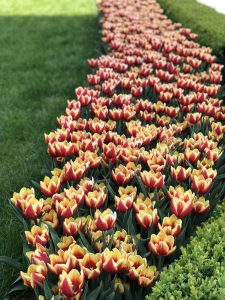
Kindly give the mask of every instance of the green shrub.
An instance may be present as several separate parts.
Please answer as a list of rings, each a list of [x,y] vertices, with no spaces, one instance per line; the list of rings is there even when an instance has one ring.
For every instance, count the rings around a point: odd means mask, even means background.
[[[176,22],[180,22],[184,27],[188,27],[192,29],[192,32],[197,33],[199,36],[198,42],[203,45],[208,46],[212,48],[214,53],[217,57],[219,62],[225,63],[225,15],[221,14],[217,12],[213,9],[194,0],[158,0],[158,2],[161,6],[167,16]]]
[[[176,261],[168,267],[164,268],[160,276],[160,279],[153,288],[152,293],[147,298],[147,300],[158,299],[156,300],[165,299],[169,300],[184,299],[208,299],[206,300],[216,299],[220,300],[225,298],[225,262],[224,258],[225,250],[225,203],[218,206],[216,213],[209,219],[207,223],[197,229],[196,236],[191,239],[191,241],[186,248],[181,249],[182,254],[179,260]]]

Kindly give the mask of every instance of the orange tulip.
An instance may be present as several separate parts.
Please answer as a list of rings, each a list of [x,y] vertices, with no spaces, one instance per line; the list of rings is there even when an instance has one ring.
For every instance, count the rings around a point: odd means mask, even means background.
[[[201,153],[198,149],[193,149],[193,150],[188,147],[188,148],[185,149],[184,154],[184,158],[191,163],[196,163],[200,157]]]
[[[26,241],[27,239],[28,244],[30,244],[34,246],[38,243],[42,245],[45,245],[49,240],[49,231],[47,225],[41,225],[41,227],[34,225],[33,227],[32,225],[31,231],[25,231]]]
[[[164,217],[163,219],[162,226],[159,222],[158,226],[159,230],[164,232],[168,235],[171,235],[175,237],[178,236],[181,231],[182,227],[182,220],[177,218],[177,216],[173,214],[169,217]]]
[[[65,173],[68,179],[71,180],[79,180],[83,175],[86,170],[88,165],[85,163],[79,158],[79,157],[75,159],[75,161],[70,160],[69,163],[68,161],[64,167]]]
[[[165,175],[163,175],[159,172],[155,173],[152,171],[144,171],[140,173],[141,178],[143,182],[149,189],[160,188],[164,185]]]
[[[41,213],[43,206],[43,199],[38,200],[35,198],[28,198],[28,199],[21,201],[21,207],[23,215],[28,219],[36,219]]]
[[[100,274],[102,270],[102,255],[99,253],[94,254],[92,253],[87,253],[80,262],[80,266],[81,268],[84,272],[85,277],[90,280],[95,280]]]
[[[148,229],[153,223],[153,226],[156,226],[158,222],[159,218],[157,213],[157,209],[152,210],[151,208],[146,208],[143,210],[139,210],[138,214],[137,212],[136,215],[136,219],[140,226],[145,228]]]
[[[148,241],[148,246],[149,250],[153,252],[153,254],[159,256],[157,255],[167,256],[174,252],[176,248],[176,246],[174,246],[174,237],[170,235],[169,236],[164,232],[162,231],[157,234],[158,235],[152,234],[149,243]]]
[[[11,202],[16,206],[20,208],[22,208],[21,203],[24,201],[26,201],[30,199],[31,198],[35,198],[35,192],[33,188],[30,189],[28,188],[23,187],[20,191],[19,193],[14,192],[13,195],[12,199],[11,197]]]
[[[60,275],[63,271],[66,271],[67,273],[73,268],[74,264],[73,265],[73,260],[69,254],[69,252],[68,251],[64,251],[60,249],[57,255],[55,254],[51,254],[49,255],[50,263],[47,263],[48,268],[50,271],[51,272],[56,275]]]
[[[38,285],[43,283],[47,275],[47,268],[45,264],[43,263],[42,263],[38,265],[33,264],[29,265],[28,269],[26,273],[21,271],[20,274],[25,285],[29,287],[34,289],[40,286]]]
[[[30,262],[30,263],[34,263],[36,265],[47,264],[49,261],[49,256],[47,251],[45,247],[44,248],[41,244],[37,244],[36,246],[36,250],[34,251],[32,251],[26,252],[26,256],[27,256]]]
[[[93,191],[94,183],[94,178],[91,179],[86,177],[83,179],[81,179],[80,183],[79,181],[79,185],[81,188],[85,193],[86,194],[91,191]]]
[[[204,194],[208,192],[212,185],[212,178],[209,178],[205,179],[203,175],[199,175],[199,176],[192,175],[191,178],[192,184],[192,188],[195,193],[197,193]]]
[[[159,273],[156,268],[155,266],[145,266],[147,267],[140,268],[138,271],[138,284],[142,287],[147,287],[153,284],[157,277],[158,277]]]
[[[85,202],[88,207],[93,208],[99,208],[103,206],[105,202],[107,197],[107,192],[106,194],[102,188],[100,191],[95,190],[92,192],[88,192],[87,196],[86,194],[85,197]]]
[[[176,182],[180,182],[184,181],[190,176],[191,170],[190,168],[186,169],[181,166],[178,166],[176,169],[171,166],[171,175],[172,177]]]
[[[73,269],[68,273],[67,274],[64,270],[62,273],[59,277],[59,282],[58,284],[60,289],[60,293],[64,296],[68,297],[69,298],[74,297],[80,293],[81,293],[84,283],[84,273],[82,269],[79,273],[79,271],[75,269]]]
[[[114,248],[110,251],[107,247],[102,254],[103,268],[106,272],[112,273],[123,272],[127,270],[128,268],[128,266],[127,253],[121,251],[116,248]]]
[[[171,212],[176,215],[176,216],[180,218],[184,218],[186,216],[192,211],[193,207],[193,197],[184,197],[186,196],[180,197],[175,197],[177,196],[173,197],[170,204]]]
[[[51,196],[59,191],[60,187],[60,178],[58,176],[54,176],[51,178],[45,176],[43,181],[40,182],[40,188],[42,193],[47,196]]]
[[[112,229],[115,225],[116,219],[117,217],[116,212],[113,212],[109,209],[107,209],[101,213],[99,210],[96,211],[94,216],[94,220],[97,228],[100,230],[104,231]]]
[[[195,197],[193,203],[193,211],[198,214],[202,214],[208,211],[210,207],[210,205],[209,200],[207,200],[203,197],[202,196],[199,198]]]
[[[77,218],[75,219],[71,217],[69,218],[65,218],[63,224],[63,228],[64,232],[68,235],[75,236],[78,234],[78,227],[81,231],[82,230],[87,220],[85,217]]]
[[[134,172],[130,170],[125,166],[123,165],[119,165],[116,169],[112,171],[112,177],[115,182],[119,185],[125,185],[131,181],[134,175]]]
[[[137,214],[139,211],[140,210],[144,210],[149,208],[150,209],[154,209],[155,202],[151,200],[155,199],[154,198],[154,195],[152,198],[150,193],[149,197],[145,198],[144,194],[142,193],[140,193],[137,197],[137,198],[133,204],[133,206]]]
[[[55,229],[58,228],[59,224],[58,216],[55,210],[53,209],[51,210],[50,211],[45,213],[46,214],[43,214],[42,218],[42,222],[46,222],[47,223],[52,227]]]
[[[128,275],[131,280],[135,280],[138,279],[139,275],[139,273],[140,269],[147,266],[147,262],[146,258],[141,257],[143,256],[137,255],[130,255],[128,258],[128,269],[129,267]]]
[[[76,242],[73,237],[74,236],[62,236],[59,243],[57,245],[58,248],[64,251],[68,250],[70,247],[76,244]]]
[[[119,196],[121,197],[115,196],[115,207],[117,211],[121,212],[125,212],[132,208],[133,204],[133,197],[129,195],[123,194],[125,195]]]

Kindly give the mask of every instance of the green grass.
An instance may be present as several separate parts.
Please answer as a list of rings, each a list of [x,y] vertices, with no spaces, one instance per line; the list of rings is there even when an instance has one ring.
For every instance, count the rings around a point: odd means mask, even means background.
[[[73,99],[75,87],[85,84],[88,70],[86,59],[97,55],[96,50],[98,44],[97,15],[97,9],[95,5],[95,0],[4,0],[0,0],[0,54],[1,58],[0,71],[0,153],[0,197],[1,201],[0,210],[0,255],[7,255],[18,259],[21,255],[21,229],[13,216],[8,204],[8,200],[14,191],[18,191],[22,186],[31,186],[31,179],[38,180],[42,179],[44,169],[51,164],[44,141],[43,134],[50,131],[56,127],[56,117],[64,112],[66,99]],[[0,298],[4,295],[10,282],[18,275],[4,265],[0,265],[1,269],[0,276]]]
[[[225,62],[225,15],[217,12],[213,9],[194,0],[156,0],[161,6],[168,17],[172,19],[173,21],[182,23],[183,26],[191,28],[193,32],[198,34],[199,36],[198,42],[205,46],[208,46],[212,48],[219,61],[224,64]],[[225,76],[225,69],[224,74]]]

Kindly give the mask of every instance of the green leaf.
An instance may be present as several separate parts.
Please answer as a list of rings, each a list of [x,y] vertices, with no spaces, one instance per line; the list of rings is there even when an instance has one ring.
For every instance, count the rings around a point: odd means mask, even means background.
[[[10,266],[15,269],[20,271],[21,269],[21,267],[19,263],[15,260],[7,256],[0,256],[0,262],[4,263]]]
[[[78,227],[78,230],[81,240],[83,244],[88,250],[89,251],[93,253],[94,253],[94,251],[92,247],[84,235]]]
[[[46,280],[45,279],[43,287],[44,291],[44,293],[46,300],[51,300],[51,299],[53,295],[51,290]]]
[[[87,296],[87,300],[96,300],[98,297],[103,287],[102,282],[101,282],[99,286],[95,289]]]
[[[42,222],[48,226],[48,227],[52,242],[53,242],[55,250],[56,251],[58,250],[58,246],[57,245],[60,241],[60,239],[58,235],[51,225],[46,222]]]

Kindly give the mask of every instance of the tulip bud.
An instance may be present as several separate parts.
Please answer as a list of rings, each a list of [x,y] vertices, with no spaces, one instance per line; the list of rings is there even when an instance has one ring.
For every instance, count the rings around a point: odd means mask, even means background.
[[[97,228],[100,230],[104,231],[112,229],[115,225],[116,220],[117,216],[115,211],[114,213],[109,209],[107,209],[101,213],[99,210],[96,211],[94,217],[95,223]]]
[[[176,248],[176,246],[174,246],[174,238],[173,236],[169,236],[164,232],[162,231],[157,234],[158,235],[152,234],[149,242],[148,245],[149,250],[153,252],[153,254],[159,256],[157,255],[167,256],[174,252]]]

